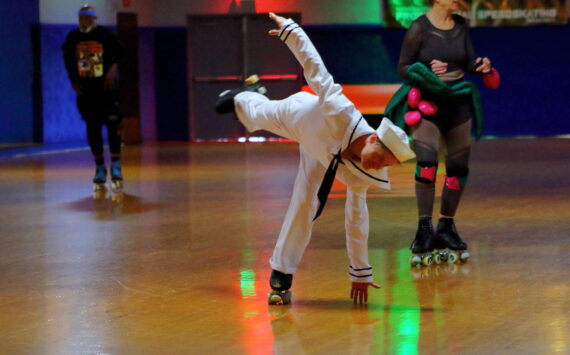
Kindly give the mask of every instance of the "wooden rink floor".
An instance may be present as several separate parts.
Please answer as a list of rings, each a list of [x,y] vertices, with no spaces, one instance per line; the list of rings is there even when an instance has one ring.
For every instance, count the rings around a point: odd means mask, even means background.
[[[470,177],[457,218],[458,229],[471,248],[472,259],[465,265],[440,265],[421,270],[409,268],[409,248],[417,225],[412,162],[391,168],[392,191],[371,190],[368,197],[371,217],[370,258],[380,290],[372,290],[367,306],[355,306],[350,301],[344,233],[344,187],[336,183],[329,203],[314,227],[313,237],[294,280],[292,306],[267,306],[269,260],[288,202],[299,161],[296,143],[267,144],[148,145],[124,148],[125,195],[119,200],[91,198],[93,166],[88,150],[0,159],[0,354],[479,354],[570,354],[570,139],[546,139],[502,139],[474,143]],[[440,164],[438,194],[445,171]]]

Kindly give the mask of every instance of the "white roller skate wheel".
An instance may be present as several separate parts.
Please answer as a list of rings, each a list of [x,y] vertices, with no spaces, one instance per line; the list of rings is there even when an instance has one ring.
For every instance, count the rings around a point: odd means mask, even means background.
[[[469,252],[465,251],[461,253],[461,260],[464,261],[468,261],[466,260],[470,258],[470,256]]]
[[[433,257],[430,253],[429,255],[425,255],[422,259],[422,264],[426,266],[429,266],[433,264]]]
[[[410,259],[410,263],[412,267],[414,267],[418,265],[421,265],[422,261],[420,257],[416,255],[413,255]]]
[[[458,260],[458,255],[454,252],[452,251],[448,253],[448,257],[447,261],[449,264],[453,264],[457,262]]]

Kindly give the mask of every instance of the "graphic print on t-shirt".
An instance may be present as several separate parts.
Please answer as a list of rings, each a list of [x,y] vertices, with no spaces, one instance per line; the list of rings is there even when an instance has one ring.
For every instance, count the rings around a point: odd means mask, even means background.
[[[94,41],[86,41],[82,42],[79,42],[76,47],[76,51],[78,70],[79,77],[82,78],[99,77],[103,76],[103,46],[100,42]]]

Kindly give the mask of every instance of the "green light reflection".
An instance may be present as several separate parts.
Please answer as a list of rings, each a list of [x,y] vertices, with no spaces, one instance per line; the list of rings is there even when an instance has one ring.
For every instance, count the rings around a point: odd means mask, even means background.
[[[410,266],[408,260],[411,252],[407,249],[401,249],[396,254],[396,273],[394,276],[394,284],[392,288],[392,300],[402,307],[399,309],[390,311],[389,320],[390,328],[394,330],[392,333],[394,337],[390,342],[390,354],[400,354],[413,355],[418,354],[418,350],[420,326],[420,307],[418,297],[410,273]]]

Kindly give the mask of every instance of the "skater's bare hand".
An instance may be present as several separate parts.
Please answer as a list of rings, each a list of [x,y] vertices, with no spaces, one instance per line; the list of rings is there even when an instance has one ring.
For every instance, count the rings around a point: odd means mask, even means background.
[[[492,67],[491,65],[491,61],[486,57],[480,58],[482,57],[478,57],[476,60],[476,64],[478,65],[476,69],[476,72],[480,72],[484,74],[488,73],[490,72]]]
[[[352,282],[352,285],[350,298],[353,299],[354,303],[366,303],[368,299],[368,287],[372,287],[378,289],[382,287],[376,283],[370,282],[366,283]]]
[[[433,59],[430,63],[431,69],[436,75],[441,76],[447,72],[448,64],[448,63]]]
[[[278,27],[278,29],[273,29],[268,32],[270,36],[271,35],[274,36],[278,36],[284,23],[287,20],[283,17],[279,16],[274,13],[270,12],[269,14],[269,18],[275,22]]]

